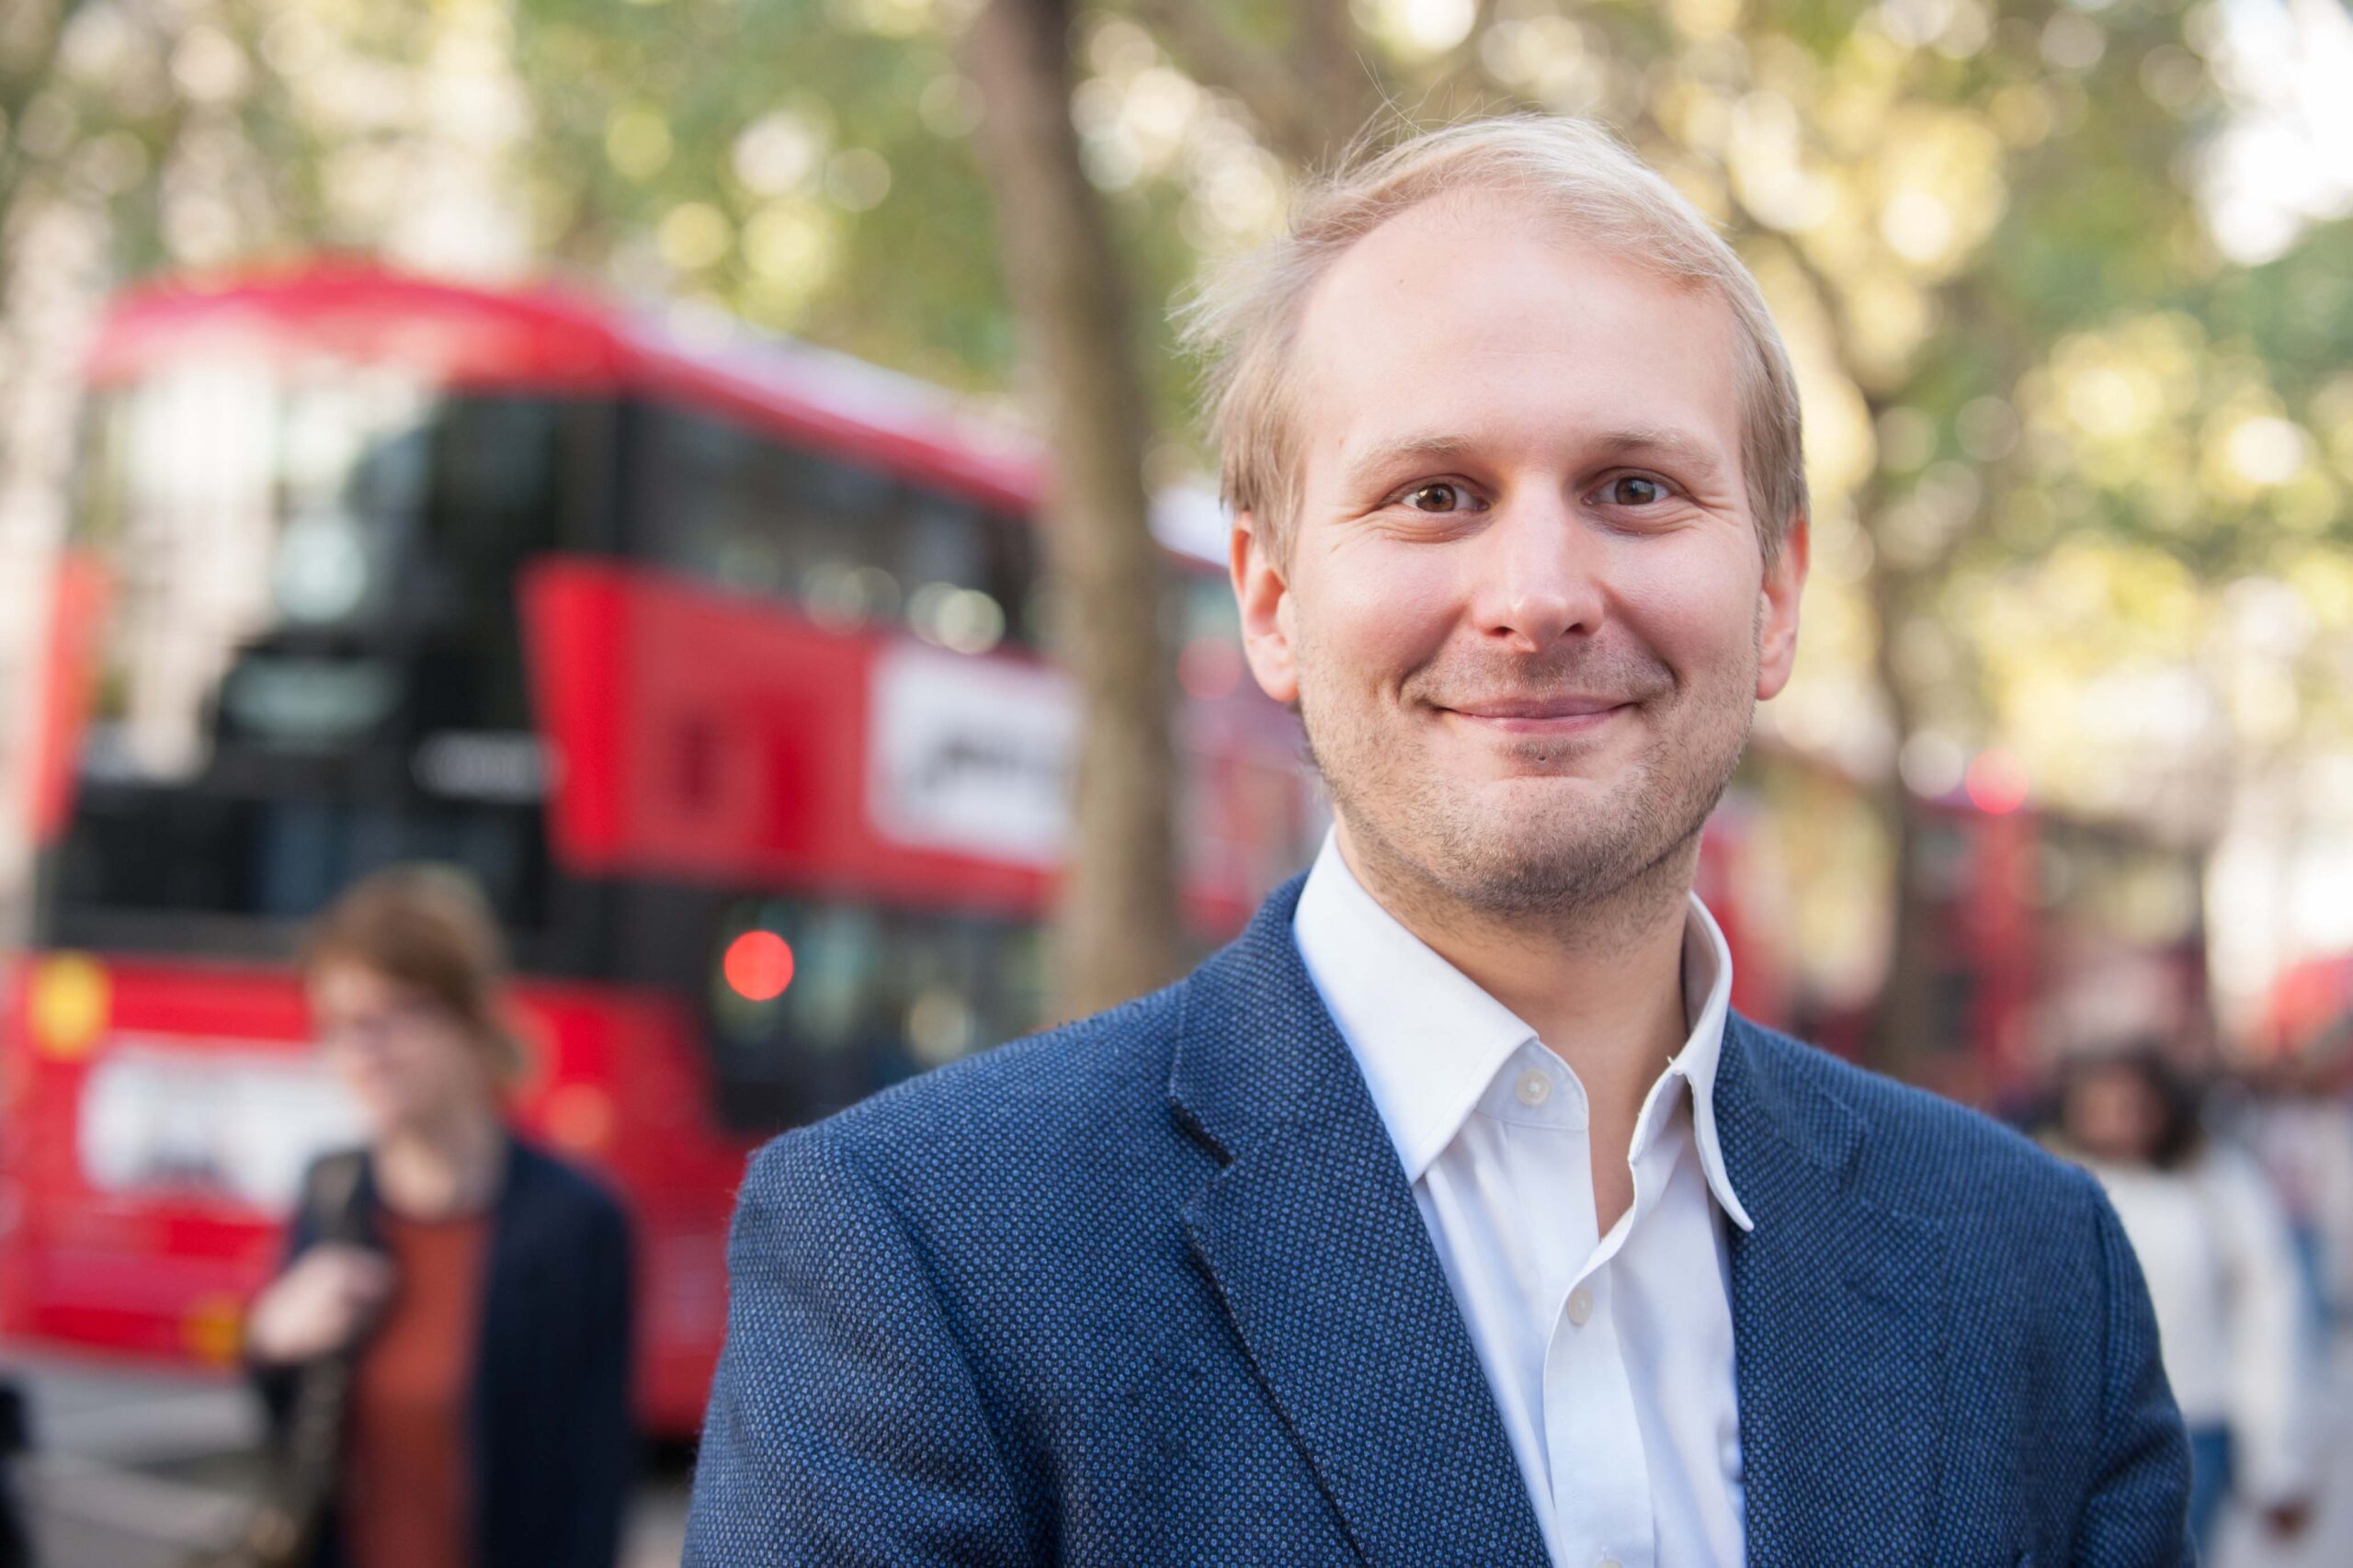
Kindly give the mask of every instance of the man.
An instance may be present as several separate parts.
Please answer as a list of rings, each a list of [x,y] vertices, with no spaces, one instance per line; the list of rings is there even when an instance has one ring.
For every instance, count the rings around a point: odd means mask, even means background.
[[[701,1568],[795,1563],[1688,1565],[2183,1562],[2187,1454],[2134,1260],[2093,1183],[1972,1113],[1858,1072],[1728,1014],[1730,955],[1691,888],[1701,827],[1742,750],[1753,709],[1790,674],[1807,548],[1798,415],[1788,362],[1751,278],[1694,210],[1604,135],[1576,121],[1519,118],[1438,131],[1343,174],[1306,203],[1288,237],[1211,290],[1195,336],[1222,356],[1214,412],[1236,524],[1233,567],[1251,668],[1270,695],[1297,703],[1336,807],[1331,841],[1238,940],[1168,991],[929,1076],[769,1146],[745,1183],[733,1250],[732,1328],[708,1423],[686,1556]]]

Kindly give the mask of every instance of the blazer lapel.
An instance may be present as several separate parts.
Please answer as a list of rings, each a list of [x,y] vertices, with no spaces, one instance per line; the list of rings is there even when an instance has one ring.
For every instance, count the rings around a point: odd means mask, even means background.
[[[1861,1119],[1824,1089],[1790,1072],[1786,1053],[1807,1049],[1772,1039],[1737,1017],[1728,1028],[1715,1095],[1719,1136],[1733,1185],[1756,1224],[1751,1233],[1731,1232],[1731,1273],[1749,1563],[1925,1562],[1929,1555],[1941,1425],[1945,1312],[1945,1236],[1936,1221],[1877,1206],[1859,1178],[1865,1139]]]
[[[1446,1563],[1543,1568],[1549,1559],[1492,1395],[1399,1162],[1354,1061],[1300,960],[1290,927],[1301,884],[1296,880],[1271,898],[1245,934],[1188,981],[1170,1096],[1176,1116],[1219,1155],[1222,1166],[1183,1211],[1186,1236],[1214,1285],[1264,1388],[1368,1563],[1410,1568]]]

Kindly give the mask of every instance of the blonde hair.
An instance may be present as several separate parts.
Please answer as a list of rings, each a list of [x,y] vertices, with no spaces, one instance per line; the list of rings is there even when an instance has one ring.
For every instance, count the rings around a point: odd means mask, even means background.
[[[1715,291],[1735,321],[1735,392],[1742,429],[1741,462],[1765,560],[1771,564],[1791,523],[1807,506],[1799,400],[1788,355],[1755,279],[1731,248],[1688,200],[1601,127],[1574,118],[1530,114],[1474,120],[1421,133],[1384,151],[1360,151],[1298,198],[1286,235],[1219,268],[1180,313],[1183,341],[1210,363],[1206,402],[1210,433],[1222,455],[1222,498],[1237,513],[1248,513],[1283,557],[1300,498],[1293,354],[1305,303],[1314,286],[1349,246],[1392,216],[1436,198],[1473,190],[1527,198],[1533,215],[1563,222],[1582,240],[1664,277]]]
[[[505,1021],[504,995],[508,969],[506,946],[495,917],[473,880],[455,869],[412,863],[381,869],[350,886],[313,924],[301,945],[300,964],[306,975],[340,962],[374,971],[423,995],[457,1019],[479,1051],[494,1084],[512,1087],[528,1066],[524,1050]]]

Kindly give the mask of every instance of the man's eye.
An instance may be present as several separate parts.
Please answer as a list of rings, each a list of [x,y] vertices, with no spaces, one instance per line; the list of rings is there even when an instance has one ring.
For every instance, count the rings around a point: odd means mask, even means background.
[[[1450,482],[1435,482],[1417,486],[1399,497],[1409,508],[1430,513],[1448,513],[1471,509],[1472,499],[1463,486]]]
[[[1658,480],[1644,475],[1623,475],[1606,482],[1599,494],[1605,504],[1630,506],[1646,506],[1665,499],[1668,494],[1666,486]]]

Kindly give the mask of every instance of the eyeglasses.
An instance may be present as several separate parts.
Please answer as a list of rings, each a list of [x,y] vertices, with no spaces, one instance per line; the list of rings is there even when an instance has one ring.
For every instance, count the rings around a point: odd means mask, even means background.
[[[320,1022],[320,1043],[329,1048],[354,1047],[377,1048],[387,1042],[398,1031],[429,1025],[447,1017],[445,1009],[421,997],[396,1001],[383,1006]]]

